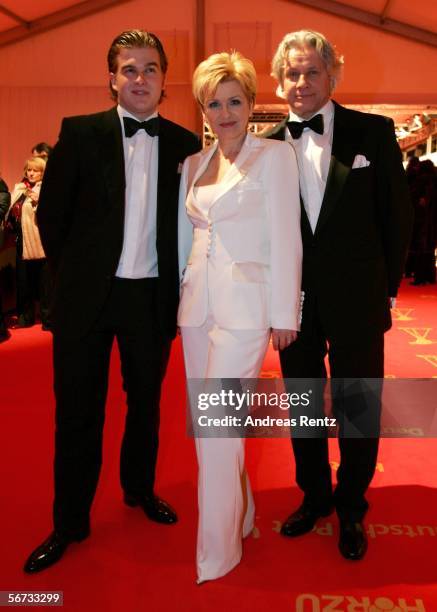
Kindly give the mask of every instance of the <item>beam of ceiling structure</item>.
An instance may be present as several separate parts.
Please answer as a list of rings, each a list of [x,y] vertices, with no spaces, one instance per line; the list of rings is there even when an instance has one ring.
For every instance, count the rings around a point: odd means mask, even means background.
[[[432,46],[437,48],[437,34],[431,31],[426,30],[404,23],[384,17],[390,7],[387,1],[382,16],[332,0],[287,0],[291,2],[336,15],[362,24],[380,29],[396,35]]]
[[[88,0],[83,2],[50,14],[41,18],[28,23],[15,15],[12,14],[8,15],[19,21],[22,25],[13,28],[0,33],[0,47],[12,44],[71,22],[114,6],[131,1],[129,0]],[[0,8],[0,10],[6,14],[7,9]]]
[[[388,15],[389,10],[392,3],[392,0],[386,0],[386,2],[382,12],[380,16],[381,23],[384,23]]]
[[[205,57],[205,15],[206,11],[205,6],[205,0],[196,0],[196,25],[195,32],[196,36],[195,43],[195,59],[196,67]]]
[[[206,47],[205,38],[205,34],[206,30],[205,25],[206,13],[205,0],[196,0],[196,15],[195,38],[195,65],[197,66],[205,57],[205,51]],[[195,103],[193,97],[193,103],[196,108],[196,129],[200,135],[203,133],[203,122],[201,114],[197,110],[197,103]]]
[[[27,27],[29,23],[26,20],[2,5],[0,5],[0,12],[13,20]]]

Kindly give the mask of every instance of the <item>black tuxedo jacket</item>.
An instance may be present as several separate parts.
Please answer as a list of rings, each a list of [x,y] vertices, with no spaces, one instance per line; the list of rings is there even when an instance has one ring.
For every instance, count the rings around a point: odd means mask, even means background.
[[[380,333],[390,328],[391,321],[388,298],[396,296],[401,279],[409,241],[412,218],[412,208],[399,148],[396,141],[392,119],[381,116],[353,111],[334,103],[335,107],[331,162],[323,202],[314,235],[302,204],[301,226],[304,252],[303,259],[303,287],[305,297],[302,326],[310,327],[316,307],[328,338],[346,340],[352,335]],[[286,126],[284,121],[263,134],[265,138],[285,139]],[[356,155],[363,155],[371,163],[366,167],[351,169]]]
[[[9,209],[11,196],[7,185],[4,180],[0,178],[0,223],[4,218]]]
[[[125,203],[125,172],[121,125],[116,107],[108,111],[86,116],[67,118],[63,120],[60,137],[48,162],[40,195],[37,217],[43,246],[54,277],[54,293],[52,309],[52,318],[55,332],[73,336],[86,334],[98,317],[108,295],[120,258],[123,242]],[[200,149],[200,141],[193,133],[161,117],[159,138],[157,216],[157,242],[159,285],[159,318],[162,331],[167,337],[174,337],[176,328],[176,316],[179,294],[177,250],[177,217],[180,168],[184,158]]]

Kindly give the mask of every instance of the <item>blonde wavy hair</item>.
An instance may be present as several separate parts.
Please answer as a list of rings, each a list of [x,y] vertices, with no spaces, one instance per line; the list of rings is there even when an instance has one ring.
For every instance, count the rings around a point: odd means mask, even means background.
[[[196,100],[203,109],[205,101],[213,96],[219,84],[225,81],[235,80],[239,83],[249,103],[253,104],[255,100],[257,84],[256,72],[253,63],[237,51],[232,51],[213,54],[199,64],[195,70],[193,76],[193,94]]]

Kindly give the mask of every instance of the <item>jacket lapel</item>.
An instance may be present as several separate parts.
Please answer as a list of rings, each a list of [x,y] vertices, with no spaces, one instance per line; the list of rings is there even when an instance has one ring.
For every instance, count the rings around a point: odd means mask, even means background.
[[[355,146],[353,129],[349,124],[346,110],[335,102],[332,152],[326,187],[320,213],[315,231],[316,236],[323,227],[334,209],[341,195],[343,188],[352,166],[354,156]]]
[[[191,193],[191,197],[195,198],[193,189],[196,183],[199,178],[204,172],[217,149],[218,143],[216,142],[200,153],[198,164],[196,168],[192,177],[193,178],[189,177],[189,190]]]
[[[280,140],[285,140],[285,133],[287,129],[286,125],[288,120],[288,114],[281,122],[277,124],[272,128],[268,128],[260,133],[259,136],[264,138]]]
[[[123,144],[120,120],[115,106],[113,109],[102,114],[95,126],[96,136],[102,161],[104,179],[108,189],[110,201],[118,204],[124,208],[125,186],[125,174]]]
[[[252,164],[254,159],[259,153],[259,151],[262,146],[262,142],[250,134],[248,134],[238,155],[234,162],[220,183],[218,183],[214,198],[211,204],[211,209],[217,202],[221,198],[243,178]],[[200,161],[192,182],[191,189],[195,184],[198,179],[203,173],[212,157],[217,149],[217,142],[212,147],[203,154]],[[196,203],[194,191],[191,195]]]
[[[172,131],[164,118],[160,116],[158,155],[158,172],[157,195],[157,232],[158,234],[166,214],[173,208],[167,205],[171,196],[171,190],[174,186],[174,182],[173,178],[178,170],[175,166],[178,162],[177,154],[181,145],[174,140]]]

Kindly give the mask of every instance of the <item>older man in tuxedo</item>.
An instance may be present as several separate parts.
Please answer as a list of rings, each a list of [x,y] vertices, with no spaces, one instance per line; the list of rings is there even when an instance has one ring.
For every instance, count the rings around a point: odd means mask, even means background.
[[[409,239],[412,210],[392,120],[382,116],[361,113],[345,108],[330,99],[344,62],[333,46],[322,34],[312,31],[300,31],[287,34],[281,42],[273,60],[273,74],[279,83],[278,92],[289,104],[289,116],[264,136],[287,140],[295,149],[299,166],[302,208],[303,266],[302,288],[305,295],[301,330],[296,341],[280,353],[283,377],[323,379],[327,376],[324,356],[328,356],[331,377],[337,379],[383,379],[384,333],[391,327],[390,306],[398,291]],[[340,520],[339,552],[347,559],[356,560],[363,558],[368,546],[362,522],[368,507],[365,494],[376,468],[379,430],[377,424],[370,434],[350,438],[341,430],[339,441],[341,460],[337,475],[337,485],[333,493],[326,436],[310,438],[293,436],[292,441],[296,464],[296,480],[304,495],[303,503],[283,524],[281,534],[291,537],[311,531],[319,517],[329,515],[335,507]],[[344,400],[343,411],[354,410],[354,406]],[[376,416],[368,414],[369,421]]]
[[[177,209],[180,169],[184,158],[200,149],[199,140],[194,134],[158,115],[157,108],[163,95],[167,60],[162,44],[155,35],[140,29],[121,33],[113,42],[108,53],[110,88],[117,106],[106,112],[64,119],[59,139],[49,160],[40,198],[38,221],[44,248],[54,276],[53,324],[54,380],[56,405],[54,531],[30,556],[24,567],[26,572],[37,572],[57,562],[71,543],[81,541],[90,534],[89,517],[101,466],[102,440],[111,348],[115,337],[119,347],[124,390],[127,396],[127,414],[121,451],[120,474],[125,504],[142,508],[149,519],[170,525],[178,520],[175,511],[154,493],[155,471],[158,448],[159,410],[161,382],[167,366],[171,341],[175,334],[179,291],[177,249]]]

